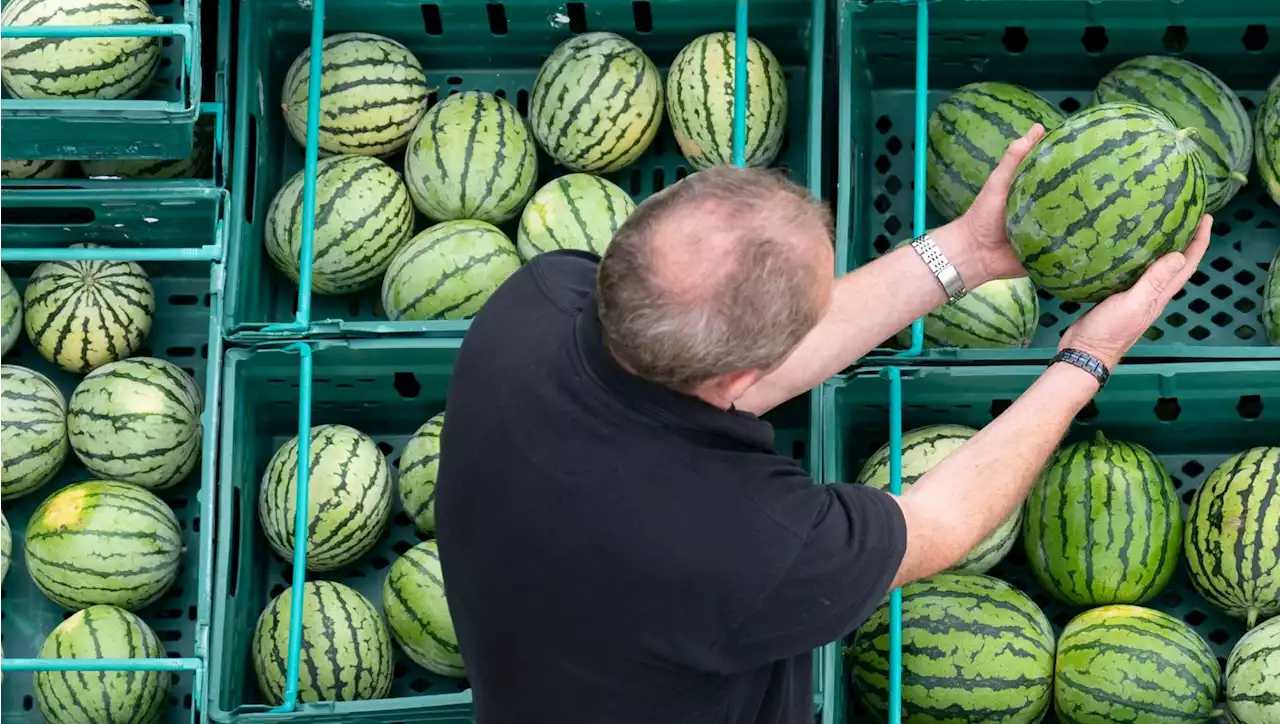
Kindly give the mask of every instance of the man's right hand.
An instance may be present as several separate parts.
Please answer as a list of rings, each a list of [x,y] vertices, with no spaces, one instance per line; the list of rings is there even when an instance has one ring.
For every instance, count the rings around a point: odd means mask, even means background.
[[[1095,356],[1111,371],[1129,350],[1161,315],[1166,305],[1196,271],[1209,245],[1213,220],[1210,215],[1203,216],[1192,241],[1183,252],[1170,253],[1157,260],[1129,290],[1115,294],[1096,305],[1070,327],[1062,338],[1060,349],[1073,348]]]

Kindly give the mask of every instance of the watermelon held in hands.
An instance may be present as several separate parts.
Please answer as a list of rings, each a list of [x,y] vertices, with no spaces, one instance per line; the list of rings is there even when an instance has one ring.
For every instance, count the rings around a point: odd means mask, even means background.
[[[1271,83],[1258,111],[1255,127],[1254,147],[1259,173],[1272,200],[1280,205],[1280,76],[1277,76]]]
[[[1035,285],[1068,302],[1096,302],[1131,287],[1151,264],[1166,253],[1183,250],[1192,239],[1205,209],[1207,181],[1192,129],[1178,129],[1166,114],[1149,107],[1122,103],[1106,103],[1079,112],[1043,138],[1023,161],[1011,186],[1006,209],[1006,230],[1015,253]]]
[[[1237,642],[1227,661],[1225,694],[1229,719],[1232,724],[1274,724],[1280,721],[1280,618],[1274,618],[1250,630]]]

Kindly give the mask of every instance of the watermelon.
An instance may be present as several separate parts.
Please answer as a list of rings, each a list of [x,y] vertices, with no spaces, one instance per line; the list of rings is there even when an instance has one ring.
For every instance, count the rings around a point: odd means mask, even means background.
[[[16,342],[20,334],[22,326],[22,299],[7,272],[0,268],[0,310],[2,332],[0,344],[0,354],[7,354]]]
[[[314,293],[330,295],[347,294],[369,287],[383,274],[391,258],[413,233],[413,206],[404,184],[392,168],[378,159],[353,154],[322,159],[318,162],[316,184],[316,209],[311,288]],[[264,240],[268,254],[277,268],[295,284],[299,282],[305,169],[293,175],[275,196],[270,206]]]
[[[93,179],[126,178],[139,179],[171,179],[208,177],[212,172],[213,124],[206,121],[206,117],[197,122],[194,130],[192,151],[187,157],[172,159],[127,159],[87,160],[78,162],[85,177]]]
[[[1166,253],[1183,249],[1191,240],[1203,214],[1206,185],[1202,161],[1189,129],[1180,131],[1165,114],[1149,107],[1109,102],[1081,111],[1047,134],[1021,163],[1009,193],[1006,211],[1007,232],[1015,253],[1035,285],[1068,302],[1095,302],[1131,287],[1150,264]]]
[[[915,429],[903,434],[901,443],[902,457],[902,488],[904,492],[918,479],[971,438],[978,430],[958,425],[933,425]],[[1021,518],[1021,508],[1016,508],[1010,516],[950,570],[984,573],[996,565],[1014,546]],[[890,489],[890,444],[885,444],[869,458],[854,481],[884,490]]]
[[[497,224],[514,218],[534,190],[538,169],[536,148],[525,122],[511,103],[490,93],[470,91],[452,95],[429,110],[410,138],[405,160],[405,176],[414,205],[428,218],[436,221],[471,219]]]
[[[384,587],[383,603],[391,633],[398,644],[413,661],[433,672],[444,676],[463,677],[466,673],[447,603],[436,540],[430,540],[413,547],[391,565]]]
[[[161,40],[156,37],[6,38],[0,40],[0,71],[5,85],[14,97],[25,99],[132,99],[142,94],[150,84],[161,59]],[[1,22],[6,26],[88,26],[159,23],[146,0],[13,0],[5,5]]]
[[[387,526],[391,503],[391,486],[386,460],[374,441],[364,433],[344,425],[312,426],[310,433],[310,474],[308,510],[307,570],[328,571],[354,561],[374,546]],[[259,492],[259,515],[268,542],[274,551],[286,560],[293,560],[297,482],[298,446],[296,435],[278,449],[268,463]]]
[[[51,261],[39,265],[29,278],[24,297],[24,324],[28,337],[42,357],[68,371],[84,373],[104,364],[128,357],[138,349],[150,331],[156,307],[154,290],[147,274],[138,263],[123,261]],[[72,247],[96,247],[100,245],[84,243]]]
[[[678,53],[668,72],[666,91],[667,113],[681,152],[694,168],[699,170],[732,163],[736,50],[735,32],[715,32],[697,37]],[[745,162],[747,166],[769,166],[779,154],[787,124],[788,91],[782,66],[770,49],[754,38],[747,38],[747,65]]]
[[[983,284],[960,299],[941,306],[924,317],[924,348],[948,347],[965,348],[1023,348],[1029,345],[1038,327],[1039,317],[1039,304],[1034,287],[1029,278],[995,280]],[[909,325],[896,335],[896,342],[905,347],[910,345],[911,331]]]
[[[0,512],[0,583],[6,576],[11,562],[12,550],[12,539],[11,530],[6,518]]]
[[[636,204],[625,191],[608,180],[589,174],[570,174],[553,180],[539,189],[524,208],[517,233],[517,249],[522,260],[526,261],[543,252],[565,249],[588,251],[602,256],[620,225],[636,209]]]
[[[1255,128],[1254,144],[1257,166],[1267,192],[1276,203],[1280,205],[1280,76],[1277,76],[1271,83],[1259,108]]]
[[[53,724],[150,724],[159,721],[168,710],[172,674],[158,671],[39,671],[34,674],[34,690],[36,701],[46,722]],[[70,616],[51,632],[39,652],[40,659],[99,659],[168,658],[160,638],[142,619],[130,612],[111,605],[93,605]]]
[[[0,371],[0,431],[3,465],[0,477],[3,499],[7,501],[29,493],[51,480],[61,468],[69,447],[68,442],[66,401],[59,389],[45,376],[27,368],[14,365],[2,365]]]
[[[381,300],[386,314],[392,321],[405,321],[466,319],[475,315],[495,290],[520,267],[520,258],[514,245],[498,228],[481,221],[444,221],[416,235],[392,260],[383,281]]]
[[[327,581],[310,581],[304,584],[301,660],[299,668],[298,697],[302,702],[370,700],[386,697],[394,680],[391,641],[381,615],[369,600],[350,587]],[[252,642],[252,663],[261,691],[268,702],[274,705],[282,704],[286,685],[286,669],[293,588],[288,588],[270,602],[257,621]]]
[[[1194,139],[1199,149],[1208,187],[1206,193],[1206,212],[1213,213],[1225,206],[1246,182],[1253,155],[1253,135],[1248,115],[1237,95],[1216,76],[1201,66],[1179,58],[1151,55],[1123,62],[1101,79],[1093,94],[1094,104],[1117,102],[1150,106],[1168,115],[1179,128],[1196,128]]]
[[[87,375],[74,390],[69,402],[68,429],[72,449],[88,470],[96,475],[153,489],[168,488],[184,480],[199,461],[203,428],[200,420],[202,396],[191,377],[179,367],[167,361],[153,358],[131,358],[99,367]]]
[[[1184,544],[1190,578],[1195,588],[1209,602],[1231,616],[1244,619],[1250,629],[1260,620],[1280,614],[1280,446],[1253,448],[1228,458],[1213,471],[1194,495],[1187,517]]]
[[[326,153],[379,156],[396,151],[404,146],[425,112],[429,93],[425,73],[419,61],[404,45],[387,37],[360,32],[334,34],[323,40],[318,140],[318,148]],[[288,131],[299,144],[306,145],[310,71],[310,51],[309,47],[298,55],[286,73],[282,91],[282,107]]]
[[[134,485],[111,481],[85,481],[61,489],[42,502],[29,521],[25,536],[24,553],[28,570],[39,589],[54,602],[73,610],[97,604],[107,604],[135,611],[162,597],[176,579],[184,546],[179,522],[169,506],[149,491]]]
[[[1261,316],[1264,328],[1268,337],[1272,344],[1280,345],[1280,249],[1271,263],[1269,276],[1264,290]]]
[[[968,209],[1012,142],[1025,135],[1037,122],[1050,131],[1063,123],[1064,116],[1055,106],[1037,94],[1020,86],[1001,82],[983,81],[962,86],[934,107],[927,121],[926,190],[929,201],[942,217],[948,221],[957,218]]]
[[[442,412],[432,417],[417,430],[404,447],[399,464],[399,494],[403,509],[413,520],[418,529],[424,533],[432,533],[435,529],[435,517],[434,504],[440,452],[440,437],[443,428],[444,416]]]
[[[1054,685],[1055,711],[1062,724],[1113,724],[1117,722],[1142,722],[1146,724],[1168,724],[1210,721],[1219,692],[1220,667],[1209,645],[1188,624],[1161,612],[1132,605],[1111,605],[1090,610],[1071,619],[1059,638]]]
[[[1280,618],[1275,618],[1249,631],[1237,642],[1227,661],[1225,694],[1229,719],[1232,724],[1275,724],[1280,721]]]
[[[559,164],[573,171],[604,173],[617,171],[635,162],[648,147],[656,135],[663,116],[663,86],[657,67],[638,46],[615,33],[587,31],[562,42],[545,61],[536,77],[531,95],[529,117],[534,136],[545,151]]]
[[[1044,467],[1027,500],[1023,524],[1023,540],[1031,572],[1049,593],[1066,604],[1089,606],[1116,603],[1140,603],[1150,600],[1166,586],[1177,568],[1183,527],[1182,507],[1172,479],[1158,459],[1141,445],[1109,440],[1099,431],[1094,439],[1061,447]]]
[[[67,162],[63,160],[5,160],[0,162],[0,178],[9,179],[38,179],[59,178],[65,175]]]
[[[1050,705],[1054,655],[1054,635],[1048,619],[1028,596],[1001,580],[979,574],[953,572],[940,574],[906,585],[902,591],[902,721],[917,724],[954,724],[998,722],[1032,724],[1040,721]],[[857,631],[851,652],[853,681],[859,701],[880,721],[886,721],[888,702],[890,616],[887,599]]]

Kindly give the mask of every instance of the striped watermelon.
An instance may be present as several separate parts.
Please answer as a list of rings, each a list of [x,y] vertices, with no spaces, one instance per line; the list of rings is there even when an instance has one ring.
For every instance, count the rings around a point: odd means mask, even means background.
[[[1264,328],[1268,337],[1272,344],[1280,345],[1280,249],[1271,263],[1270,272],[1264,291],[1261,315]]]
[[[924,348],[947,347],[970,348],[1023,348],[1029,345],[1038,327],[1039,305],[1034,286],[1028,277],[987,282],[960,299],[943,305],[924,317]],[[908,326],[897,335],[896,341],[904,347],[910,345],[911,331]]]
[[[1063,114],[1052,104],[1037,94],[1020,86],[999,82],[984,81],[962,86],[936,106],[929,117],[927,126],[926,173],[928,199],[940,215],[948,221],[957,218],[970,206],[1011,143],[1029,131],[1037,122],[1047,130],[1057,128],[1064,120]]]
[[[374,441],[364,433],[344,425],[322,425],[311,428],[308,515],[307,569],[313,571],[332,570],[355,560],[372,548],[385,530],[390,513],[391,487],[386,460]],[[296,435],[278,449],[268,463],[259,492],[259,515],[267,540],[276,553],[287,560],[293,559],[297,481],[298,446]]]
[[[203,427],[200,420],[202,396],[191,377],[179,367],[167,361],[153,358],[133,358],[100,366],[84,378],[75,389],[69,402],[68,425],[71,447],[86,468],[97,475],[155,490],[171,487],[187,478],[200,458]]]
[[[1099,431],[1095,439],[1068,445],[1057,451],[1042,471],[1027,500],[1023,524],[1023,539],[1029,567],[1039,582],[1052,596],[1068,604],[1090,606],[1115,603],[1140,603],[1150,600],[1166,586],[1177,568],[1183,528],[1182,507],[1171,477],[1156,457],[1140,445],[1109,440]]]
[[[437,319],[465,319],[474,316],[488,298],[521,264],[514,245],[498,228],[481,221],[462,220],[442,222],[418,234],[392,260],[383,281],[381,300],[386,314],[393,321],[415,321]]]
[[[1050,705],[1054,655],[1054,635],[1048,619],[1028,596],[996,578],[973,573],[942,573],[904,586],[902,593],[902,720],[914,724],[985,724],[993,721],[1015,724],[1040,722]],[[860,701],[879,721],[886,721],[888,700],[890,614],[886,600],[857,632],[852,651],[852,678]]]
[[[1280,721],[1280,618],[1275,618],[1247,632],[1234,647],[1227,661],[1225,694],[1229,719],[1232,724],[1275,724]]]
[[[1054,686],[1054,701],[1058,720],[1064,724],[1113,724],[1117,722],[1142,722],[1146,724],[1174,724],[1180,722],[1208,722],[1214,711],[1219,691],[1220,666],[1208,644],[1183,621],[1158,611],[1130,605],[1113,605],[1092,609],[1072,619],[1059,637]]]
[[[0,337],[0,354],[7,354],[16,342],[20,334],[22,326],[22,299],[7,272],[0,268],[0,312],[2,333]]]
[[[517,249],[522,260],[527,261],[539,253],[563,249],[576,249],[602,255],[622,222],[633,212],[637,205],[625,191],[608,180],[590,174],[570,174],[553,180],[539,189],[524,208],[517,233]]]
[[[427,217],[435,221],[471,219],[497,224],[515,217],[534,189],[538,168],[536,148],[525,122],[511,103],[490,93],[470,91],[452,95],[429,110],[411,137],[405,160],[405,176],[414,205]]]
[[[72,671],[41,671],[34,674],[34,694],[44,719],[52,724],[153,724],[168,710],[171,673],[156,671],[135,672],[113,671],[92,672]],[[111,605],[94,605],[72,615],[56,627],[40,649],[39,658],[60,659],[100,659],[166,658],[167,654],[160,638],[142,619],[130,612]]]
[[[344,155],[322,159],[318,162],[316,184],[316,219],[312,260],[312,291],[319,294],[349,294],[374,284],[383,273],[392,256],[413,233],[413,208],[408,192],[397,173],[383,161],[365,156]],[[264,238],[267,252],[278,269],[295,284],[299,282],[305,169],[292,176],[271,202]]]
[[[0,427],[3,467],[0,477],[3,500],[10,500],[29,493],[51,480],[61,468],[68,449],[67,415],[65,398],[52,381],[43,375],[27,368],[13,365],[2,365],[0,370]]]
[[[318,148],[329,154],[385,155],[403,148],[426,110],[429,91],[425,73],[418,59],[401,43],[383,36],[361,32],[333,34],[323,40]],[[310,47],[298,55],[286,73],[282,91],[284,117],[291,135],[301,146],[306,144],[309,85]]]
[[[52,38],[0,39],[0,69],[5,85],[14,97],[28,99],[61,98],[106,99],[130,99],[139,96],[150,84],[160,61],[161,45],[159,38],[130,37],[108,38]],[[1,22],[7,26],[89,26],[131,24],[151,24],[159,22],[146,0],[13,0],[5,5]]]
[[[574,36],[560,44],[543,64],[535,80],[531,96],[529,117],[535,138],[555,161],[573,171],[606,173],[619,170],[635,162],[655,138],[662,119],[663,89],[658,69],[639,47],[619,35],[605,32],[589,32]]]
[[[12,537],[11,530],[6,518],[0,512],[0,583],[6,576],[11,562],[12,552]]]
[[[59,178],[65,175],[67,161],[61,160],[5,160],[0,162],[0,178],[9,179],[38,179]]]
[[[1251,629],[1259,620],[1280,614],[1280,446],[1252,448],[1227,459],[1212,472],[1191,501],[1184,540],[1184,549],[1193,586],[1211,603],[1231,616],[1244,619]]]
[[[434,504],[440,452],[440,436],[443,428],[444,416],[442,412],[432,417],[417,430],[402,450],[399,467],[398,490],[403,509],[414,521],[418,529],[424,533],[432,533],[435,529],[435,517]]]
[[[698,37],[677,53],[668,73],[666,91],[667,112],[682,154],[698,170],[732,163],[736,48],[734,32],[715,32]],[[749,166],[767,166],[773,162],[780,151],[787,123],[788,91],[783,69],[772,51],[754,38],[748,38],[747,65],[745,163]]]
[[[51,261],[39,265],[29,278],[24,297],[24,324],[28,336],[42,357],[68,371],[84,373],[109,362],[126,358],[136,351],[150,331],[156,307],[154,290],[147,274],[138,263],[123,261]],[[72,247],[96,247],[101,245],[84,243]]]
[[[1008,196],[1006,219],[1008,235],[1017,256],[1036,285],[1066,301],[1095,302],[1132,286],[1150,264],[1165,253],[1182,250],[1190,241],[1203,213],[1206,185],[1202,161],[1188,130],[1179,131],[1165,114],[1151,108],[1132,104],[1110,103],[1091,107],[1071,117],[1041,140],[1020,166]]]
[[[958,425],[933,425],[915,429],[903,434],[901,443],[902,457],[902,487],[904,492],[918,479],[971,438],[978,430]],[[983,574],[996,565],[1013,548],[1021,519],[1021,509],[1018,508],[976,547],[950,569]],[[890,444],[885,444],[869,458],[854,482],[886,490],[890,487]]]
[[[1280,205],[1280,76],[1277,76],[1271,83],[1259,109],[1256,121],[1254,144],[1257,166],[1267,192],[1276,203]]]
[[[213,125],[203,117],[194,127],[192,152],[186,157],[175,159],[128,159],[86,160],[78,162],[85,177],[94,179],[115,178],[150,179],[202,178],[212,174]]]
[[[301,661],[299,669],[298,698],[302,702],[370,700],[386,697],[394,680],[391,641],[380,613],[367,598],[347,586],[327,581],[310,581],[304,584]],[[253,637],[253,666],[261,691],[269,703],[276,705],[283,703],[293,588],[288,588],[271,601],[258,620]]]
[[[1122,62],[1100,81],[1092,96],[1095,104],[1115,102],[1149,106],[1166,113],[1179,128],[1194,128],[1208,187],[1206,193],[1206,212],[1213,213],[1225,206],[1246,182],[1253,155],[1253,135],[1248,115],[1236,94],[1216,76],[1202,67],[1180,58],[1151,55]]]
[[[26,566],[37,586],[54,602],[73,610],[97,604],[107,604],[135,611],[162,597],[177,577],[184,546],[178,520],[168,505],[149,491],[134,485],[111,481],[85,481],[61,489],[42,502],[27,525],[24,547]]]
[[[397,643],[414,662],[437,674],[453,677],[464,677],[466,672],[447,603],[436,540],[430,540],[415,546],[392,564],[384,585],[383,604],[391,632]]]

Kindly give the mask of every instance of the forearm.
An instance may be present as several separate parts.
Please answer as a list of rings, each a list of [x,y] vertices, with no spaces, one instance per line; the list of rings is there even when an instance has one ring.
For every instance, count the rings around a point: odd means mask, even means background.
[[[1016,402],[975,436],[920,478],[900,499],[908,529],[908,549],[894,587],[947,569],[985,538],[1022,503],[1038,475],[1068,429],[1073,418],[1097,391],[1097,382],[1089,373],[1061,362],[1050,367]]]

